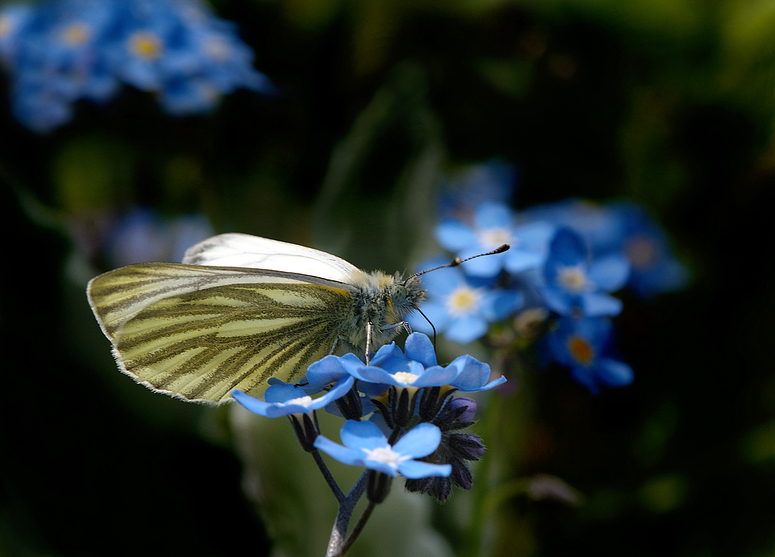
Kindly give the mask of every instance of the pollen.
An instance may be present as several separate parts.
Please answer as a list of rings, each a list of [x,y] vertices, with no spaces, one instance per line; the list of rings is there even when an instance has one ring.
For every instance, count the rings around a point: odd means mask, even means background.
[[[63,29],[60,36],[65,43],[72,45],[80,45],[89,41],[91,37],[91,29],[87,24],[78,22],[68,26]]]
[[[567,344],[569,352],[574,359],[583,365],[587,366],[591,364],[594,359],[594,349],[584,338],[576,335],[570,337]]]
[[[447,304],[451,313],[457,315],[459,315],[473,312],[479,305],[481,297],[481,293],[475,289],[465,286],[454,291],[448,300]]]
[[[155,34],[145,31],[138,31],[131,36],[129,40],[129,47],[131,52],[138,57],[148,60],[153,60],[161,56],[162,48],[161,42]]]
[[[559,270],[558,282],[567,290],[573,292],[579,292],[585,289],[587,285],[587,278],[583,269],[579,266],[572,266],[568,267],[565,267]]]

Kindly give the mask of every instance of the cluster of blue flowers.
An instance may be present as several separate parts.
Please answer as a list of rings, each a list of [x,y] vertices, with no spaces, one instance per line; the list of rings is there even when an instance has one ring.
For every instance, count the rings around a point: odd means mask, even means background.
[[[630,365],[610,357],[612,325],[611,319],[622,312],[623,302],[612,294],[626,287],[645,298],[681,287],[687,280],[687,270],[671,253],[664,233],[642,208],[632,203],[595,204],[573,200],[539,206],[516,213],[506,201],[511,191],[503,182],[513,180],[514,172],[500,162],[476,167],[462,179],[462,191],[446,196],[442,204],[445,215],[435,231],[440,246],[462,258],[489,251],[506,242],[512,248],[501,256],[477,258],[448,272],[427,275],[424,279],[428,287],[428,298],[423,310],[436,331],[451,341],[466,343],[484,337],[492,323],[517,315],[515,323],[542,323],[546,334],[542,342],[551,360],[569,368],[573,378],[596,393],[601,385],[617,387],[629,384],[634,377]],[[429,321],[414,316],[409,322],[415,330],[431,333]],[[473,203],[477,190],[493,196]],[[434,266],[438,260],[423,261],[422,268]]]
[[[469,464],[484,455],[484,445],[478,436],[460,431],[473,424],[476,403],[472,398],[452,396],[458,392],[471,393],[490,389],[506,381],[504,376],[490,381],[490,366],[466,355],[459,357],[446,366],[438,365],[434,348],[429,338],[422,333],[413,333],[406,338],[404,352],[394,343],[381,347],[368,366],[352,353],[341,356],[328,356],[310,366],[303,386],[287,384],[277,379],[271,379],[263,401],[238,391],[231,394],[243,407],[257,414],[268,417],[289,416],[304,450],[311,452],[321,450],[338,460],[391,478],[400,474],[406,478],[406,487],[409,491],[427,493],[442,501],[448,499],[453,485],[471,489],[473,477]],[[342,446],[321,436],[314,411],[323,408],[347,419],[341,431]],[[370,481],[367,496],[371,502],[381,502],[387,494],[384,481]],[[309,394],[325,393],[314,400]]]
[[[155,93],[162,108],[171,115],[184,115],[209,111],[216,106],[222,96],[242,87],[267,93],[272,91],[271,81],[252,67],[253,53],[239,38],[233,24],[215,17],[211,11],[196,0],[43,0],[37,3],[7,4],[0,9],[0,60],[10,76],[12,102],[15,115],[24,125],[37,132],[48,132],[72,119],[75,101],[83,99],[97,103],[106,103],[117,95],[123,84]]]

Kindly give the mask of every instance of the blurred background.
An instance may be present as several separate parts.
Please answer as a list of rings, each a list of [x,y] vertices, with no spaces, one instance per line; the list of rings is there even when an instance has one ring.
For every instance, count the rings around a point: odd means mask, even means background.
[[[514,168],[515,210],[574,197],[597,202],[628,199],[642,205],[661,224],[692,278],[686,288],[644,300],[623,292],[624,312],[615,320],[620,354],[636,371],[633,384],[594,395],[559,369],[531,371],[480,408],[490,460],[510,489],[483,480],[442,506],[430,501],[423,519],[443,539],[438,554],[560,556],[775,556],[775,376],[773,369],[772,213],[775,200],[775,2],[768,0],[512,0],[213,0],[216,17],[236,23],[240,40],[256,54],[245,62],[271,81],[237,83],[206,110],[177,110],[138,70],[98,101],[38,87],[35,103],[19,68],[51,53],[18,55],[11,20],[0,20],[0,52],[6,58],[0,91],[0,188],[4,249],[0,314],[5,399],[0,407],[0,556],[266,555],[279,550],[271,514],[257,508],[243,481],[246,459],[235,442],[235,421],[227,409],[186,404],[148,391],[118,372],[85,298],[86,282],[100,272],[141,260],[178,260],[186,247],[214,233],[237,231],[313,246],[337,254],[362,268],[411,271],[419,259],[439,251],[433,236],[440,187],[454,173],[495,159]],[[385,553],[396,555],[377,521],[365,529]],[[298,489],[319,489],[320,476],[293,471]],[[58,116],[37,121],[50,98],[59,99]],[[526,488],[547,477],[551,497]],[[309,512],[300,498],[287,512],[303,519]],[[322,555],[322,544],[284,553]],[[259,452],[275,452],[269,433]],[[93,14],[113,8],[95,0]],[[286,463],[307,458],[299,449]],[[333,513],[318,527],[330,529]]]

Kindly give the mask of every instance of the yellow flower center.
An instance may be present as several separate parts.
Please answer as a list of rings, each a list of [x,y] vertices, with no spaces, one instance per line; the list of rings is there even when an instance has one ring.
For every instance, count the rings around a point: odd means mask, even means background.
[[[89,41],[92,34],[91,29],[87,24],[79,22],[69,25],[62,30],[61,35],[62,40],[66,43],[74,46],[83,44]]]
[[[590,365],[594,359],[594,350],[590,344],[582,337],[574,335],[568,341],[568,349],[573,358],[585,366]]]
[[[558,280],[563,287],[572,292],[579,292],[585,289],[587,282],[586,274],[582,268],[578,266],[574,266],[570,267],[566,267],[560,270]]]
[[[643,236],[635,236],[627,241],[624,248],[627,257],[632,266],[637,269],[645,269],[652,265],[657,258],[657,249],[650,238]]]
[[[451,313],[457,315],[469,313],[473,311],[479,304],[482,294],[475,289],[465,286],[454,291],[448,300],[447,304]]]
[[[11,17],[6,15],[4,16],[0,16],[0,37],[10,34],[13,30],[15,26],[13,21]]]
[[[153,60],[157,58],[161,55],[162,47],[160,40],[155,34],[145,31],[139,31],[130,36],[129,43],[130,51],[137,56],[149,60]]]

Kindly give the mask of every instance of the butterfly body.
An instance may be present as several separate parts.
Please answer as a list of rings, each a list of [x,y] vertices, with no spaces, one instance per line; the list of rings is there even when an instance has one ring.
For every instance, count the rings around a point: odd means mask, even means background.
[[[199,243],[188,251],[183,264],[153,263],[133,265],[105,273],[90,281],[87,291],[90,304],[105,335],[111,340],[118,368],[149,388],[188,400],[218,403],[229,400],[229,393],[236,388],[253,395],[262,392],[271,376],[289,382],[300,378],[311,363],[334,351],[351,350],[367,356],[398,334],[406,316],[420,304],[425,293],[417,276],[403,281],[399,275],[388,275],[379,271],[367,273],[334,256],[308,248],[240,234],[224,234]],[[234,262],[244,266],[220,266]]]

